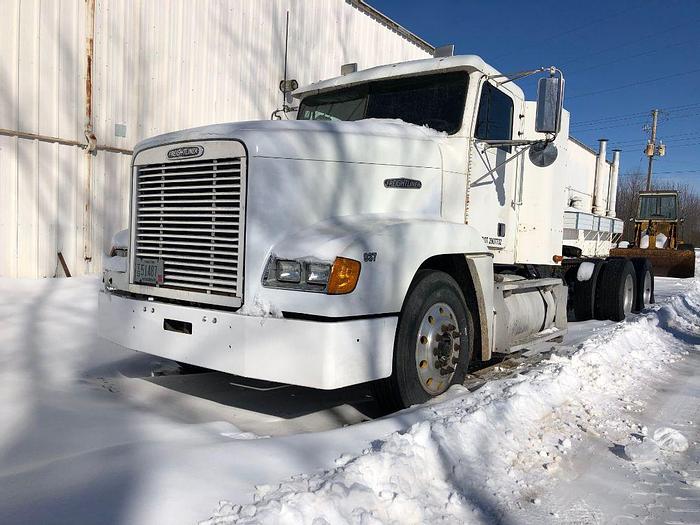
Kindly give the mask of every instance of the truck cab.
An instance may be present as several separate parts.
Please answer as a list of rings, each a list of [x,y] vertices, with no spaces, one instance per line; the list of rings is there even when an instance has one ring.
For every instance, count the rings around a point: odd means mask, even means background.
[[[130,221],[126,243],[114,247],[125,255],[123,268],[105,271],[99,309],[103,336],[121,345],[174,360],[248,377],[324,389],[371,381],[386,409],[402,408],[440,394],[463,379],[471,360],[488,360],[494,352],[510,352],[536,343],[561,339],[567,330],[567,289],[560,273],[569,113],[562,111],[563,81],[558,70],[544,68],[538,102],[527,101],[519,87],[475,55],[418,60],[358,71],[300,88],[293,94],[299,101],[296,120],[237,122],[179,131],[144,140],[136,146],[132,162]]]

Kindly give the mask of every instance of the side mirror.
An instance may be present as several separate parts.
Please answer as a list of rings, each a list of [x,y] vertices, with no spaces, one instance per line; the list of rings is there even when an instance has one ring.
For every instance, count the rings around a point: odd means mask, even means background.
[[[558,133],[561,125],[561,116],[563,107],[564,79],[560,76],[551,76],[546,78],[541,78],[538,83],[535,130],[540,133]]]

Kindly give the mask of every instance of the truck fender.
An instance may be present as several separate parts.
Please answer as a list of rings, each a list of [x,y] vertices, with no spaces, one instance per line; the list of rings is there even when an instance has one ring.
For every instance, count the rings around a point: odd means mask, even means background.
[[[319,223],[279,242],[271,249],[271,253],[283,258],[310,258],[331,262],[337,257],[344,257],[360,261],[362,265],[358,285],[352,293],[342,296],[301,293],[271,294],[273,301],[280,310],[335,317],[392,314],[398,314],[413,278],[423,263],[432,257],[448,254],[459,254],[467,257],[471,275],[478,276],[478,287],[484,311],[492,310],[493,273],[491,256],[479,233],[470,225],[420,218],[389,217],[381,215],[366,215],[347,218],[337,218]]]

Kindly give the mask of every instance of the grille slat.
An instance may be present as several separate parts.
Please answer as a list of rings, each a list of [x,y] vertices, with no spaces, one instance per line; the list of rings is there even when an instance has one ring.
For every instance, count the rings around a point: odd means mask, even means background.
[[[153,248],[153,244],[163,250],[170,249],[166,246],[175,246],[177,250],[179,246],[193,247],[197,246],[215,248],[233,248],[237,246],[237,243],[232,243],[229,239],[225,239],[230,242],[221,242],[212,237],[212,242],[196,242],[185,240],[166,240],[160,239],[156,240],[152,239],[139,239],[139,244],[144,245],[151,245],[150,248]],[[145,246],[147,250],[150,246]]]
[[[144,213],[140,215],[145,219],[156,219],[154,218],[163,219],[165,218],[170,219],[176,219],[172,222],[182,223],[183,221],[178,218],[184,218],[185,220],[198,219],[198,215],[191,215],[179,213],[165,213],[161,211],[160,213]],[[229,215],[223,214],[210,215],[208,216],[199,214],[199,217],[204,225],[206,219],[209,218],[214,219],[213,224],[224,224],[223,220],[234,221],[238,219],[238,214],[227,214]]]
[[[228,279],[215,279],[210,277],[206,278],[194,277],[190,275],[186,275],[182,276],[172,272],[165,271],[165,278],[174,281],[181,281],[189,283],[199,283],[206,284],[210,283],[214,285],[226,285],[230,284]]]
[[[169,232],[173,231],[182,232],[196,232],[210,235],[214,232],[209,228],[206,229],[202,228],[189,228],[155,227],[142,226],[138,229],[143,232],[162,232],[164,231]],[[215,233],[236,233],[239,231],[235,229],[223,229],[217,228]],[[143,237],[154,236],[155,234],[145,233],[139,233],[138,236]],[[156,235],[155,236],[159,237],[162,235]]]
[[[136,209],[134,242],[134,257],[163,260],[164,280],[156,287],[239,297],[241,242],[242,207],[244,186],[242,158],[225,158],[212,160],[182,161],[137,166],[134,201]],[[144,283],[137,283],[143,286],[157,286]]]
[[[168,261],[168,265],[166,268],[167,272],[178,273],[185,273],[191,271],[193,275],[212,275],[226,277],[231,277],[230,272],[235,272],[237,268],[233,267],[218,266],[215,268],[207,264],[201,264],[183,261],[178,261],[177,263],[173,263],[173,261]],[[207,272],[203,272],[199,270],[193,270],[190,268],[203,268],[211,270]]]
[[[168,181],[173,183],[182,184],[212,182],[216,181],[217,187],[221,186],[218,183],[227,184],[235,183],[233,184],[237,186],[240,185],[234,182],[239,179],[235,176],[221,176],[206,178],[179,178],[175,181]],[[151,190],[149,189],[159,190],[164,181],[162,180],[148,180],[146,181],[139,182],[139,187],[144,190]],[[191,186],[184,186],[190,189]],[[172,190],[175,187],[171,187]]]
[[[163,191],[184,190],[196,190],[201,189],[211,191],[212,187],[211,185],[169,186],[164,186],[162,181],[157,181],[158,186],[141,186],[139,192],[143,195],[153,193],[159,193]],[[212,179],[212,181],[221,181],[225,183],[221,184],[217,184],[213,187],[216,189],[239,188],[240,184],[228,184],[226,180],[220,179]],[[183,179],[176,182],[182,183]],[[172,195],[170,192],[168,195]]]
[[[202,257],[186,255],[181,255],[173,254],[168,256],[168,261],[181,259],[187,261],[193,261],[191,260],[199,261],[208,262],[212,268],[224,265],[237,265],[236,259],[223,259],[216,257]],[[146,255],[144,256],[148,257],[155,257],[159,256],[157,251],[152,254]]]
[[[165,171],[172,171],[186,174],[191,168],[217,168],[217,172],[223,165],[224,168],[228,168],[232,166],[240,166],[240,160],[236,159],[232,159],[227,161],[223,160],[209,162],[199,163],[177,162],[147,166],[143,166],[138,169],[140,173],[160,172]]]
[[[179,197],[163,194],[149,197],[163,197],[157,200],[153,199],[139,199],[139,204],[143,204],[147,206],[152,206],[156,204],[161,205],[162,209],[167,210],[172,209],[171,205],[192,204],[210,204],[223,203],[227,204],[239,202],[240,199],[212,198],[214,199],[183,199]]]
[[[202,227],[211,227],[212,225],[221,226],[238,226],[238,221],[218,221],[214,222],[210,221],[191,221],[187,220],[181,221],[166,220],[168,221],[146,220],[142,220],[139,224],[158,225],[174,225],[178,224],[191,225],[198,225]],[[155,228],[159,230],[168,230],[167,226],[163,228],[157,227]],[[146,226],[140,229],[147,229]],[[173,228],[177,230],[182,228]]]
[[[167,171],[165,168],[158,172],[155,171],[141,175],[141,182],[150,181],[154,179],[160,179],[170,181],[177,181],[179,177],[184,177],[198,175],[208,175],[212,176],[220,174],[234,174],[240,172],[240,167],[228,166],[224,169],[210,170],[180,171]]]
[[[142,211],[156,211],[171,212],[175,211],[190,212],[203,212],[201,211],[216,212],[218,211],[223,212],[234,212],[238,211],[239,207],[210,207],[193,206],[187,207],[177,206],[172,206],[167,208],[146,206],[139,209]],[[179,204],[176,200],[173,202]]]
[[[205,250],[195,247],[190,248],[172,247],[167,248],[151,247],[144,247],[138,252],[140,253],[148,254],[143,257],[152,258],[162,258],[166,259],[170,254],[184,253],[199,254],[207,254],[223,256],[230,255],[235,257],[235,250],[231,249],[221,250]]]
[[[222,295],[232,295],[237,290],[234,288],[222,287],[210,285],[183,283],[171,283],[167,288],[185,290],[190,290],[202,293],[208,293]]]

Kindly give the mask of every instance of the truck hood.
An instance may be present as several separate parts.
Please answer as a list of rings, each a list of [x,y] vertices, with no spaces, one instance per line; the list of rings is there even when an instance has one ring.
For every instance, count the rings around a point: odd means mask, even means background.
[[[355,122],[290,120],[272,121],[252,121],[217,124],[164,134],[147,139],[137,144],[133,154],[146,149],[167,144],[213,140],[239,139],[246,147],[249,157],[360,163],[432,168],[441,168],[440,143],[447,141],[447,134],[394,119],[369,119]]]

